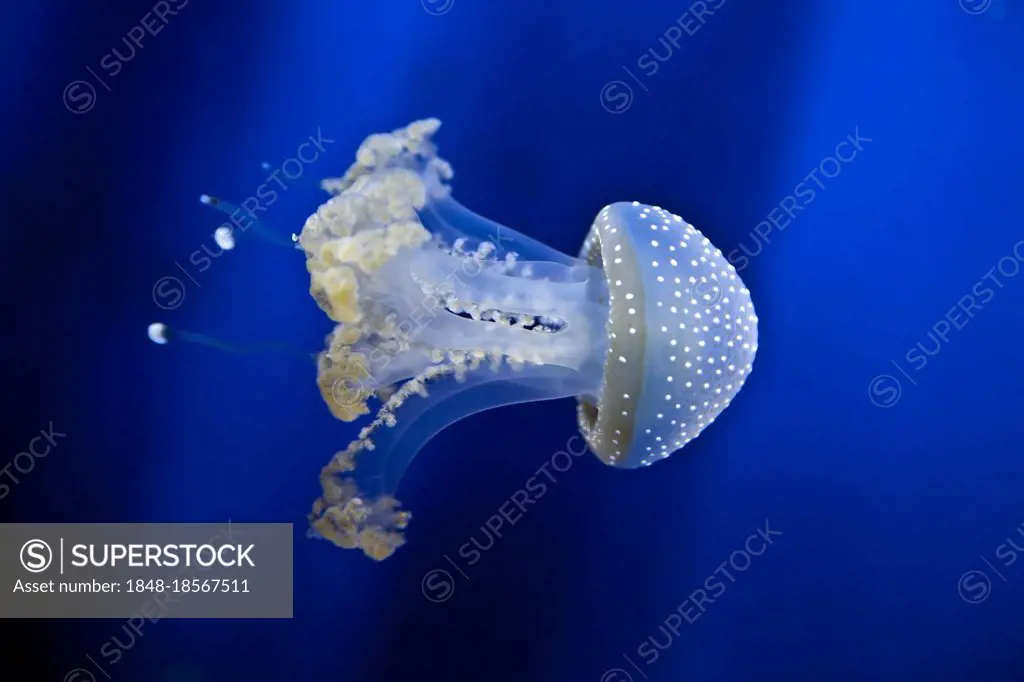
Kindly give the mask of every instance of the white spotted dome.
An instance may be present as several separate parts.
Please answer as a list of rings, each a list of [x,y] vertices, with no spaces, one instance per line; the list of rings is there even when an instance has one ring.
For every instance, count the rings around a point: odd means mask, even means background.
[[[681,218],[658,207],[622,202],[602,208],[581,249],[581,257],[604,269],[609,291],[608,352],[598,402],[580,398],[579,425],[592,450],[607,464],[622,468],[645,467],[683,447],[714,421],[737,394],[751,371],[757,345],[757,321],[750,295],[734,268],[704,235]]]

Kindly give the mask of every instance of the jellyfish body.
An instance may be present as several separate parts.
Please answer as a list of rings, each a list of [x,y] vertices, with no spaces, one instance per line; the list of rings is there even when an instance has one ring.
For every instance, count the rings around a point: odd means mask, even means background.
[[[438,155],[431,139],[441,122],[429,118],[392,132],[367,137],[344,176],[321,182],[331,197],[306,221],[300,234],[285,239],[260,221],[253,234],[270,243],[304,252],[313,299],[336,325],[315,359],[319,389],[333,416],[348,423],[376,411],[354,440],[320,470],[321,493],[309,515],[311,533],[381,561],[404,543],[403,532],[410,518],[393,495],[406,468],[423,445],[446,426],[477,412],[510,403],[576,397],[578,426],[589,447],[603,463],[619,468],[648,466],[688,444],[729,405],[750,373],[757,346],[757,320],[749,294],[732,265],[696,228],[661,208],[635,202],[610,204],[599,212],[577,258],[563,254],[530,237],[471,212],[450,197],[451,166]],[[152,342],[187,341],[231,352],[283,351],[310,361],[308,353],[277,343],[240,345],[155,323],[147,331]],[[230,203],[204,194],[200,201],[228,214],[242,210]],[[223,225],[214,236],[223,249],[235,248],[235,232]]]
[[[373,400],[381,403],[371,422],[321,470],[322,493],[308,517],[315,534],[379,560],[405,542],[402,533],[410,518],[393,496],[398,482],[416,452],[439,430],[475,412],[503,404],[576,396],[579,426],[592,451],[606,464],[628,469],[651,464],[691,441],[730,403],[749,373],[756,348],[756,320],[749,294],[733,268],[703,235],[682,219],[656,207],[618,202],[601,210],[577,259],[465,209],[450,196],[451,166],[437,155],[431,138],[441,123],[431,118],[390,133],[367,137],[346,175],[321,183],[332,197],[307,220],[298,238],[311,278],[310,294],[336,325],[317,361],[319,388],[336,418],[350,422],[370,413]]]

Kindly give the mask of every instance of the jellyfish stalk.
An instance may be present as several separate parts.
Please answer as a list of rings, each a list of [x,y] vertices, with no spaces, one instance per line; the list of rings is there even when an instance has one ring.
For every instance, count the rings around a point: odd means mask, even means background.
[[[324,398],[335,417],[349,422],[369,413],[371,398],[383,399],[370,424],[320,472],[324,495],[315,502],[310,521],[317,533],[343,547],[358,547],[374,558],[384,558],[403,542],[399,532],[409,520],[390,493],[416,450],[441,427],[487,407],[514,402],[598,393],[606,352],[604,322],[607,318],[608,286],[599,268],[553,251],[544,245],[469,212],[450,197],[451,166],[437,156],[430,139],[440,122],[431,119],[366,141],[345,176],[322,184],[333,195],[305,224],[297,242],[306,254],[313,299],[337,325],[318,361],[318,380]],[[361,453],[375,448],[382,434],[402,422],[388,451],[405,453],[395,472],[374,476],[376,496],[354,483]],[[489,237],[500,231],[522,249],[502,254]],[[438,396],[428,386],[441,383]]]

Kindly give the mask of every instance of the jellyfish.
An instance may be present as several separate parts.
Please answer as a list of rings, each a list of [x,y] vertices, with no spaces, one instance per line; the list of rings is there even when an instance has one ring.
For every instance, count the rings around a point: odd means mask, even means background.
[[[576,257],[564,254],[535,239],[470,211],[451,197],[452,166],[438,155],[433,139],[441,121],[426,118],[389,133],[371,135],[363,142],[345,175],[321,181],[329,197],[306,221],[293,242],[305,257],[312,298],[334,325],[315,361],[318,388],[332,416],[346,423],[367,419],[355,438],[320,470],[321,493],[308,515],[311,534],[381,561],[405,543],[404,532],[411,518],[396,496],[397,486],[414,456],[436,433],[476,412],[520,402],[574,397],[578,427],[591,452],[604,464],[625,470],[649,466],[684,447],[708,427],[735,397],[750,373],[757,346],[757,320],[749,292],[734,268],[702,233],[679,217],[659,207],[635,202],[612,203],[599,211]],[[163,326],[149,329],[152,340],[165,343],[171,332]],[[185,339],[224,345],[187,332]]]

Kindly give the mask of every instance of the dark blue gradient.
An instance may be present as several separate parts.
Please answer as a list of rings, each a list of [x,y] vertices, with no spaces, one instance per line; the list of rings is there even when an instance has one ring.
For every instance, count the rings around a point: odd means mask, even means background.
[[[61,680],[83,666],[101,680],[561,680],[574,682],[792,680],[1024,680],[1024,558],[1008,562],[1007,537],[1024,547],[1024,6],[1009,0],[166,2],[181,9],[154,24],[153,2],[7,2],[0,10],[4,215],[0,277],[4,286],[1,351],[8,408],[2,467],[48,422],[67,435],[0,502],[5,521],[287,521],[295,524],[295,619],[274,621],[163,621],[148,624],[115,662],[100,650],[129,642],[121,621],[12,622],[5,663],[32,667],[30,679]],[[212,233],[223,216],[198,203],[204,191],[241,203],[317,131],[330,141],[262,216],[282,236],[295,232],[323,198],[319,178],[341,173],[366,135],[431,115],[445,122],[436,140],[453,165],[455,197],[469,209],[574,255],[600,207],[621,200],[656,204],[683,215],[726,253],[734,253],[760,317],[760,348],[751,379],[716,424],[666,462],[638,471],[618,471],[582,455],[564,472],[563,448],[579,449],[572,400],[510,406],[466,419],[431,441],[409,466],[399,493],[413,517],[406,546],[382,564],[303,536],[319,469],[359,428],[333,420],[318,394],[313,365],[300,355],[228,355],[199,345],[151,345],[145,327],[157,321],[232,341],[274,341],[315,352],[331,326],[310,297],[301,256],[246,238],[236,250],[218,255]],[[130,58],[124,38],[149,13],[152,26]],[[756,538],[767,522],[773,534],[767,547]],[[524,514],[509,500],[527,490]]]

